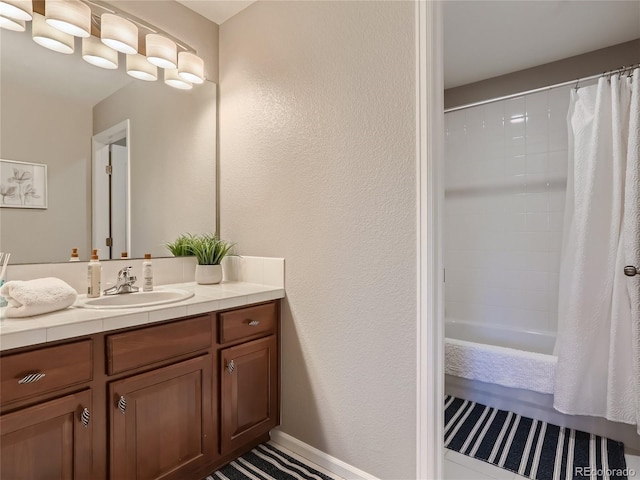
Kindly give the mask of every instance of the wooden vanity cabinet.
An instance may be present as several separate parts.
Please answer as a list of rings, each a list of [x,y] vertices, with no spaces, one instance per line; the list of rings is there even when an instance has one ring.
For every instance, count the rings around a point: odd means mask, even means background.
[[[112,401],[111,414],[111,434],[110,477],[114,479],[154,479],[185,478],[184,470],[197,470],[207,464],[214,453],[214,424],[211,407],[212,397],[211,355],[207,354],[142,374],[133,376],[110,384],[109,395]]]
[[[90,339],[5,355],[0,360],[0,398],[3,414],[0,418],[0,479],[80,479],[92,477],[93,459],[93,395],[90,385],[93,374],[93,343]]]
[[[222,453],[232,452],[253,439],[268,432],[278,424],[277,357],[277,345],[275,334],[267,337],[238,345],[222,351],[221,392],[221,443]]]
[[[92,440],[93,436],[92,424],[86,412],[91,412],[92,398],[89,389],[75,394],[68,395],[0,416],[0,478],[9,480],[46,479],[76,480],[92,478],[93,458]]]
[[[86,384],[93,379],[93,340],[84,340],[3,356],[0,365],[0,404],[4,405],[30,398],[44,395],[77,385]]]
[[[214,423],[212,390],[215,378],[212,372],[212,332],[215,320],[214,315],[202,315],[194,318],[108,335],[106,339],[107,372],[110,376],[107,405],[110,419],[110,478],[114,480],[125,479],[183,479],[186,471],[196,471],[207,464],[214,455],[216,423]]]
[[[278,300],[260,304],[93,335],[85,338],[44,347],[24,348],[3,353],[0,359],[1,402],[0,431],[0,478],[15,479],[175,480],[199,480],[267,439],[269,430],[279,424],[279,304]],[[36,373],[46,374],[35,381],[19,384],[19,380]]]
[[[278,304],[274,302],[225,312],[219,314],[220,341],[225,347],[220,351],[221,417],[221,450],[224,455],[236,450],[251,440],[267,433],[279,423],[279,375],[277,331],[279,313]]]

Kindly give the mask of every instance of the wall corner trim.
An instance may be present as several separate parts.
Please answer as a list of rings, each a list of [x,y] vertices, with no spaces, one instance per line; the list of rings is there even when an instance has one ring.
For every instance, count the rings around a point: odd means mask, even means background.
[[[416,102],[417,116],[416,133],[417,202],[417,296],[416,301],[418,308],[417,327],[416,402],[416,479],[442,479],[444,475],[444,410],[443,406],[444,390],[444,295],[443,243],[444,157],[443,40],[442,1],[416,0]]]
[[[278,429],[270,431],[271,441],[277,444],[331,472],[340,477],[351,480],[379,480],[379,479],[343,461],[307,444],[296,438]]]

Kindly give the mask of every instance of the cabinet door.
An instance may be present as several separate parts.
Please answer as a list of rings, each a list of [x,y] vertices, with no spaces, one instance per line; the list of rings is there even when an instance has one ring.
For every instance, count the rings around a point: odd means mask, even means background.
[[[1,434],[0,445],[0,478],[15,480],[28,479],[33,480],[56,479],[67,479],[84,480],[92,477],[92,430],[90,418],[91,410],[91,392],[87,390],[0,416],[0,430]]]
[[[111,403],[111,439],[110,477],[115,480],[128,479],[148,480],[159,479],[188,478],[188,472],[197,469],[212,459],[216,444],[214,432],[212,393],[212,367],[211,354],[199,357],[111,383],[109,388]]]
[[[221,366],[221,444],[223,453],[229,453],[265,433],[278,424],[278,399],[279,393],[277,363],[277,348],[276,337],[274,335],[229,348],[222,351]]]

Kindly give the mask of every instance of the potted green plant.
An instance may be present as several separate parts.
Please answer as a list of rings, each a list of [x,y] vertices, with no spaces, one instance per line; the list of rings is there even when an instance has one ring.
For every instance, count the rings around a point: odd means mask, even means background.
[[[181,234],[177,239],[172,242],[166,242],[165,245],[169,250],[175,257],[188,256],[192,256],[193,254],[189,247],[190,243],[194,236],[188,233],[189,234]]]
[[[197,235],[187,234],[183,234],[175,241],[167,244],[167,248],[176,256],[195,255],[197,262],[195,273],[195,279],[198,284],[216,284],[222,282],[222,270],[221,263],[224,257],[229,254],[234,244],[220,239],[214,234],[206,233]]]

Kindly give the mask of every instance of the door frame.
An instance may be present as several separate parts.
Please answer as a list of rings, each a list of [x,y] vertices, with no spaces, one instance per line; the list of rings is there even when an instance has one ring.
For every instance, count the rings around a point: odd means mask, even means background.
[[[442,3],[438,1],[416,0],[416,55],[417,219],[417,338],[416,475],[418,479],[443,479],[444,453],[443,437],[444,421],[443,403],[444,395],[444,354],[443,283],[444,279],[442,245],[443,170],[444,134],[443,37]]]
[[[91,174],[92,185],[91,202],[92,219],[91,230],[91,241],[92,248],[99,248],[95,246],[100,239],[96,238],[94,223],[97,217],[96,212],[97,203],[96,194],[97,190],[96,186],[97,182],[97,164],[100,153],[104,147],[126,138],[125,146],[127,155],[127,174],[126,197],[126,228],[127,232],[126,245],[126,251],[131,253],[131,145],[130,120],[126,119],[107,129],[92,136],[92,151]]]

